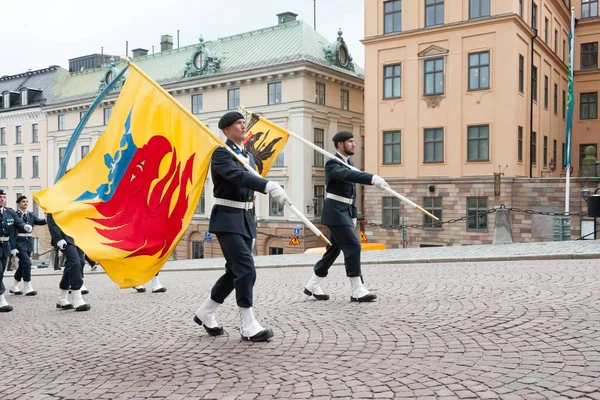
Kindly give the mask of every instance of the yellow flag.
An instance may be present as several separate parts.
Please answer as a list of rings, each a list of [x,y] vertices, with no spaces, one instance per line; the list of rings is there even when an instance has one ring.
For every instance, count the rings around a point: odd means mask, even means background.
[[[46,213],[52,213],[54,219],[64,233],[74,238],[77,245],[93,260],[100,263],[111,279],[123,288],[145,284],[160,270],[183,235],[190,222],[203,188],[212,152],[221,142],[199,121],[134,65],[130,64],[129,75],[114,108],[106,130],[101,136],[91,152],[53,186],[33,195],[35,200]]]
[[[261,176],[265,177],[272,166],[275,162],[280,152],[288,141],[289,137],[288,132],[284,129],[266,119],[255,114],[252,114],[252,117],[246,129],[247,135],[243,143],[245,147],[254,157],[257,171]]]

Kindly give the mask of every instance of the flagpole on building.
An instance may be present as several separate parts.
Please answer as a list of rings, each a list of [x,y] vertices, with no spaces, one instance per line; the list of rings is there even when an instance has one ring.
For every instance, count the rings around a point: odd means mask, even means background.
[[[184,107],[170,94],[153,80],[127,57],[123,57],[131,68],[137,72],[147,80],[158,90],[171,100],[178,108],[192,119],[196,123],[202,127],[205,131],[211,135],[213,139],[219,143],[227,150],[251,173],[262,178],[258,172],[254,170],[244,158],[237,154],[228,146],[224,144],[222,140],[213,133],[187,109]],[[327,238],[313,223],[309,221],[307,217],[302,214],[292,203],[286,201],[285,204],[315,235],[325,242],[327,246],[331,245],[330,241]]]
[[[566,170],[565,206],[565,214],[569,216],[570,210],[570,186],[571,164],[572,131],[572,126],[574,107],[574,74],[573,70],[574,66],[574,40],[575,18],[575,8],[571,7],[571,23],[569,35],[569,56],[568,89],[568,102],[566,123],[565,132],[565,158],[564,163]]]
[[[350,165],[341,159],[333,155],[322,148],[317,146],[313,143],[298,135],[290,131],[280,127],[277,128],[284,130],[292,137],[311,147],[311,148],[327,157],[335,160],[352,170],[359,172],[363,172],[361,170],[355,167]],[[417,209],[431,218],[435,220],[440,220],[438,218],[424,209],[420,206],[398,193],[389,187],[385,187],[384,191],[393,196],[399,199],[407,204],[412,207]],[[250,113],[254,117],[266,121],[258,115],[247,110],[243,107],[239,105],[239,109],[244,112]],[[269,123],[275,125],[270,120]]]

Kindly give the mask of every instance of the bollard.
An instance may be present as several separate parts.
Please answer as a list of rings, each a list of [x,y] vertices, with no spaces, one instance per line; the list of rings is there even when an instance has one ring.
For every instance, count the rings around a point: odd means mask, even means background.
[[[509,210],[505,208],[501,208],[495,211],[495,223],[493,244],[512,244],[513,242],[512,230],[511,226]]]

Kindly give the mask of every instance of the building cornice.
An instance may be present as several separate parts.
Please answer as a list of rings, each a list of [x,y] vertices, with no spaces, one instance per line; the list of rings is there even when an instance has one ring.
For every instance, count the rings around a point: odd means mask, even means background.
[[[38,120],[45,119],[46,116],[45,113],[38,108],[33,108],[23,110],[0,114],[0,124],[6,123],[23,122],[34,120]]]

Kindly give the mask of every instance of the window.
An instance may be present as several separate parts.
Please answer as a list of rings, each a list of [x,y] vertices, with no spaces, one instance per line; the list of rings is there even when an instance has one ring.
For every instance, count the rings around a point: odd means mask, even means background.
[[[194,214],[205,214],[206,206],[205,195],[206,189],[204,186],[200,197],[194,212]]]
[[[400,200],[395,197],[382,197],[382,224],[387,225],[400,225]]]
[[[591,43],[585,43],[581,44],[581,69],[594,68],[598,68],[598,42],[593,42]]]
[[[468,154],[467,161],[489,161],[489,125],[482,125],[480,126],[472,126],[468,127]]]
[[[61,163],[62,165],[62,161],[64,158],[66,153],[66,149],[65,147],[61,147],[60,149],[59,147],[59,167]]]
[[[557,115],[558,109],[558,86],[555,82],[554,86],[553,99],[553,111],[555,115]]]
[[[37,216],[39,217],[40,215],[40,211],[39,207],[35,201],[33,201],[33,213]],[[33,238],[36,239],[38,238]]]
[[[59,116],[58,114],[58,131],[63,131],[65,128],[64,124],[65,116],[64,114],[60,114]]]
[[[490,0],[470,0],[469,15],[470,19],[483,17],[490,16]]]
[[[84,118],[87,111],[80,111],[80,121],[84,119],[82,118]]]
[[[519,91],[520,93],[524,93],[524,57],[523,55],[519,55]]]
[[[203,96],[202,94],[198,94],[196,95],[192,95],[192,114],[196,115],[201,113],[203,109]]]
[[[39,178],[39,156],[35,155],[37,156],[32,156],[32,178]]]
[[[597,119],[597,92],[591,93],[580,93],[580,120],[591,119]]]
[[[424,163],[430,163],[443,162],[444,158],[443,135],[443,128],[437,128],[435,129],[425,129],[424,134]]]
[[[581,17],[584,18],[597,17],[598,15],[598,0],[582,0],[582,4]]]
[[[490,70],[489,72],[489,50],[484,52],[481,52],[469,54],[469,90],[489,89],[490,86],[489,79]]]
[[[566,92],[564,89],[562,92],[562,118],[565,119],[566,117]]]
[[[543,165],[546,166],[547,166],[548,162],[547,158],[548,152],[548,138],[549,137],[545,136],[543,138]]]
[[[22,144],[22,126],[19,125],[15,127],[15,144]]]
[[[467,197],[467,230],[487,230],[487,225],[488,219],[487,208],[488,206],[487,197]]]
[[[442,219],[442,197],[425,197],[423,203],[423,208],[430,213],[437,217],[440,221],[435,221],[430,217],[424,214],[423,217],[423,226],[426,228],[443,228],[441,223]]]
[[[425,27],[440,25],[444,23],[444,0],[425,0]]]
[[[82,145],[80,149],[81,153],[81,160],[89,154],[89,145]]]
[[[272,166],[274,168],[280,167],[278,168],[280,168],[285,166],[284,161],[284,150],[282,149],[278,154],[278,155],[275,161]]]
[[[532,100],[537,101],[537,68],[538,67],[534,66],[532,68],[532,79],[531,84],[532,96]]]
[[[557,160],[557,140],[553,140],[553,155],[552,159],[556,164]]]
[[[400,32],[402,29],[402,0],[396,1],[388,1],[384,2],[384,33]]]
[[[521,163],[523,162],[523,127],[519,126],[518,129],[518,162]]]
[[[0,128],[0,145],[6,145],[6,129],[7,128],[4,127]]]
[[[563,170],[565,166],[566,152],[566,147],[565,143],[562,143],[562,161],[561,165],[563,166]]]
[[[383,132],[383,164],[401,164],[401,131],[389,131],[387,132]]]
[[[537,133],[532,131],[531,136],[531,162],[534,166],[535,165],[537,161]]]
[[[319,128],[314,128],[314,139],[313,143],[320,148],[324,148],[324,130]],[[314,150],[314,167],[324,167],[324,155],[318,151]]]
[[[394,65],[384,66],[384,99],[391,98],[397,98],[401,97],[401,64],[396,64]]]
[[[108,107],[103,109],[103,119],[104,125],[108,125],[112,111],[112,107]]]
[[[284,216],[284,206],[279,204],[276,200],[269,196],[270,201],[269,202],[269,216]],[[282,187],[283,189],[283,184]]]
[[[273,247],[269,247],[269,255],[280,255],[284,254],[283,249],[284,248]]]
[[[320,215],[322,214],[323,206],[325,195],[325,186],[323,185],[315,185],[314,188],[314,198],[317,200],[315,209],[314,210],[314,214],[315,216]]]
[[[347,90],[341,89],[341,109],[344,110],[349,110],[349,91]]]
[[[192,241],[192,259],[203,259],[204,257],[204,243],[200,241]]]
[[[424,92],[425,95],[439,95],[444,93],[444,58],[435,58],[437,59],[425,60],[424,63],[424,75],[425,73],[424,81],[425,85]]]
[[[325,105],[326,101],[325,94],[325,84],[317,82],[316,85],[316,104],[323,105]]]
[[[567,63],[566,56],[566,51],[567,49],[566,42],[567,41],[563,40],[563,54],[562,58],[564,63],[566,64]]]
[[[228,92],[228,109],[231,110],[236,110],[240,104],[240,90],[241,89],[238,88],[234,89],[229,89]]]
[[[22,158],[21,156],[17,156],[15,159],[15,178],[22,178]]]
[[[2,158],[0,158],[0,178],[2,179],[6,179],[7,177],[7,169],[6,158],[4,157]]]
[[[268,84],[268,103],[269,105],[280,104],[282,101],[282,85],[281,81],[276,83],[272,83]]]
[[[558,54],[558,31],[559,30],[555,29],[554,34],[554,51],[557,56]]]
[[[519,0],[519,14],[522,19],[523,17],[523,0]]]
[[[533,29],[537,29],[537,6],[535,2],[533,2],[532,7],[532,14],[531,18],[532,22],[532,27]]]
[[[544,41],[547,46],[548,44],[548,38],[549,32],[548,34],[549,26],[549,21],[547,17],[546,16],[544,23]]]
[[[31,143],[38,143],[39,141],[39,126],[37,123],[31,125]]]
[[[544,78],[544,108],[548,109],[548,105],[549,99],[548,100],[549,95],[548,90],[549,92],[549,87],[548,89],[549,84],[549,80],[547,75],[545,75]]]

